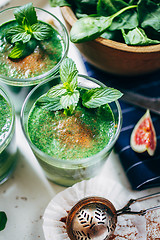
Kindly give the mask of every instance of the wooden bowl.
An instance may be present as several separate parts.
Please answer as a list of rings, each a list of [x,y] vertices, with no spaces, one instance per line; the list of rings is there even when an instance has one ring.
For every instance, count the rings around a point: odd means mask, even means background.
[[[157,70],[160,70],[160,44],[148,46],[129,46],[125,44],[110,40],[100,37],[94,40],[82,43],[75,44],[81,53],[89,63],[98,68],[106,72],[117,75],[132,76],[136,75],[140,75],[150,73]],[[66,24],[69,33],[72,26],[77,20],[77,19],[71,8],[66,6],[67,7],[61,7],[61,12]]]

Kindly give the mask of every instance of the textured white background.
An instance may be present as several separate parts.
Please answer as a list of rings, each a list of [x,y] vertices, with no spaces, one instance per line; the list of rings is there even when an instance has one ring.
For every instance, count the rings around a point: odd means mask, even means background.
[[[30,148],[23,135],[18,116],[17,118],[16,130],[17,136],[17,142],[19,150],[19,155],[18,164],[12,178],[10,179],[4,184],[0,186],[0,211],[5,211],[8,217],[8,221],[5,230],[0,233],[0,240],[44,240],[44,237],[42,229],[42,216],[47,205],[56,194],[65,189],[65,188],[59,186],[52,183],[46,179]],[[103,178],[106,183],[108,178],[118,182],[124,187],[125,191],[128,191],[132,196],[136,197],[146,195],[146,194],[158,191],[160,192],[160,188],[137,192],[133,192],[123,170],[118,157],[116,154],[112,153],[98,176]],[[79,73],[84,74],[86,73],[81,57],[77,49],[70,43],[69,53],[68,55],[76,62]],[[55,14],[63,21],[59,8],[51,8],[49,5],[47,0],[34,0],[33,2],[34,6],[45,8]],[[13,0],[5,7],[15,6],[25,4],[31,1],[24,0],[23,1]],[[151,206],[156,205],[157,199],[143,203],[144,208],[147,206]],[[9,0],[0,0],[0,5],[3,4]],[[126,195],[124,195],[125,199]]]

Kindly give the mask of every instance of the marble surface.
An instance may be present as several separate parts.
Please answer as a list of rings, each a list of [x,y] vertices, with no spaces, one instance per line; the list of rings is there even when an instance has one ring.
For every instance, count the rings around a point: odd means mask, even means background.
[[[0,234],[0,240],[40,240],[38,239],[44,240],[44,237],[42,229],[42,217],[46,207],[52,198],[58,193],[64,190],[65,188],[57,185],[47,180],[43,172],[24,137],[21,127],[18,115],[17,117],[16,126],[17,142],[19,151],[18,162],[17,166],[11,178],[0,187],[0,211],[5,211],[7,215],[8,219],[6,227]],[[149,189],[141,192],[132,191],[131,187],[121,165],[119,158],[113,151],[104,166],[98,177],[102,177],[107,185],[107,179],[112,179],[129,191],[135,198],[155,192],[160,192],[160,188]],[[77,49],[70,43],[69,54],[68,54],[76,63],[80,74],[86,74],[86,71],[79,53]],[[60,19],[62,17],[58,8],[52,9],[47,2],[48,1],[34,1],[34,6],[42,7],[56,14]],[[144,203],[144,207],[154,206],[158,203],[159,199],[153,199]],[[19,5],[20,1],[12,0],[9,5],[5,6]],[[31,1],[24,0],[23,4]]]

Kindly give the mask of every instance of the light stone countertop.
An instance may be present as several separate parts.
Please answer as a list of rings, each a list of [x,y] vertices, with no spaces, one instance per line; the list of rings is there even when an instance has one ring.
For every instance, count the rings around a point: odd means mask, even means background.
[[[17,117],[16,125],[17,141],[19,152],[19,157],[17,166],[11,178],[7,182],[0,186],[0,211],[5,211],[7,215],[8,219],[6,227],[0,234],[0,240],[44,240],[44,237],[42,229],[42,217],[46,207],[50,201],[56,194],[65,189],[65,188],[57,185],[47,180],[23,135],[20,124],[19,117]],[[99,175],[103,177],[107,185],[107,178],[112,179],[120,184],[136,198],[137,197],[149,194],[155,192],[160,192],[160,188],[150,189],[140,192],[132,191],[118,157],[113,151],[105,164]],[[73,44],[70,43],[69,53],[68,55],[75,61],[80,74],[87,74],[78,51]],[[60,18],[62,18],[59,8],[53,9],[44,0],[36,0],[38,1],[33,1],[34,5],[44,8],[56,14]],[[158,200],[153,199],[148,203],[144,202],[144,208],[150,206],[154,206]],[[14,6],[19,5],[20,1],[12,0],[9,6],[14,5]],[[31,1],[24,0],[23,4]]]

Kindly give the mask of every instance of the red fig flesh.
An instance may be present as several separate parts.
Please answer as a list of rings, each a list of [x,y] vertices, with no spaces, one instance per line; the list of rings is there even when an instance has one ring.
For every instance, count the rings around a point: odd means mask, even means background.
[[[147,110],[145,114],[142,117],[137,123],[132,132],[130,142],[131,147],[134,151],[139,153],[147,151],[150,156],[153,156],[156,148],[156,145],[157,143],[155,130],[153,125],[149,110]]]

